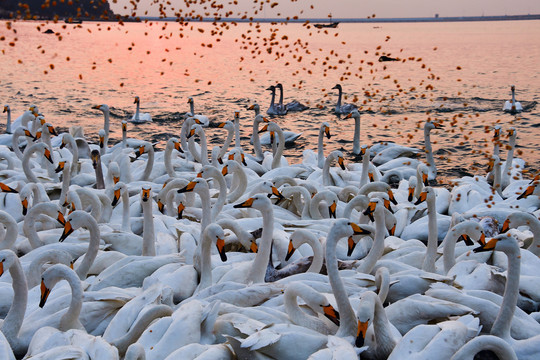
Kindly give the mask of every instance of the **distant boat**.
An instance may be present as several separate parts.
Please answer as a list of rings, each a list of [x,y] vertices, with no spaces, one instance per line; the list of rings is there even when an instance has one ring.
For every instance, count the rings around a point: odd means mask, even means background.
[[[330,22],[332,23],[324,24],[314,24],[315,27],[320,29],[323,28],[337,28],[339,22]]]
[[[83,21],[80,19],[76,19],[69,17],[71,18],[67,18],[63,21],[65,21],[65,23],[74,24],[81,24]]]

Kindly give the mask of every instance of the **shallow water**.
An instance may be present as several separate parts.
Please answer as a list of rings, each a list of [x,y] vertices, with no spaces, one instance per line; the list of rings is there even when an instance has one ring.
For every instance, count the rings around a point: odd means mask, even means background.
[[[93,105],[105,103],[111,107],[111,138],[113,142],[121,137],[120,121],[131,117],[135,108],[134,95],[140,96],[142,112],[151,112],[154,122],[129,126],[130,136],[149,139],[163,148],[168,136],[178,135],[184,113],[190,110],[186,100],[193,95],[197,112],[208,115],[214,123],[232,119],[235,109],[241,112],[243,146],[247,150],[253,115],[246,107],[256,101],[265,112],[270,100],[268,86],[280,81],[285,87],[285,103],[295,99],[310,106],[309,110],[274,118],[284,129],[304,133],[295,145],[286,149],[285,154],[290,163],[300,162],[305,149],[316,149],[318,127],[321,122],[329,121],[332,135],[325,152],[340,148],[351,155],[354,122],[331,114],[338,94],[330,88],[340,82],[349,101],[362,107],[361,143],[371,144],[381,141],[392,141],[418,147],[423,145],[422,125],[428,118],[444,123],[444,130],[433,130],[432,140],[441,179],[445,182],[455,176],[482,173],[492,150],[491,127],[499,123],[505,131],[512,125],[518,132],[518,157],[525,159],[531,172],[540,170],[540,156],[536,150],[539,139],[540,118],[538,108],[540,81],[537,60],[540,56],[540,21],[503,21],[498,22],[366,24],[340,24],[338,28],[318,31],[300,24],[278,25],[270,24],[229,26],[222,34],[211,34],[215,27],[208,23],[194,23],[182,28],[176,23],[86,23],[73,25],[33,22],[15,22],[9,31],[5,22],[0,22],[1,50],[0,102],[11,105],[13,120],[31,104],[36,104],[47,120],[62,131],[73,125],[83,125],[88,139],[97,142],[97,131],[103,125],[101,112],[92,109]],[[502,112],[504,101],[510,99],[510,87],[516,85],[516,97],[526,109],[522,114],[513,115]],[[210,146],[224,142],[223,130],[211,128],[207,130]],[[404,62],[377,62],[382,53],[407,60]],[[45,29],[51,29],[57,34],[44,34]],[[15,36],[16,46],[9,45]]]

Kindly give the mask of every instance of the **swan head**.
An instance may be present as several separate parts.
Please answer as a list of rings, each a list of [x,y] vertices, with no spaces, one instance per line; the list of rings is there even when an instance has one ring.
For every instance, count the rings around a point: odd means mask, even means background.
[[[144,202],[148,202],[152,197],[151,191],[152,189],[150,185],[143,185],[142,189],[141,190],[141,200]]]
[[[358,119],[360,118],[360,114],[358,110],[356,109],[354,109],[354,110],[350,112],[350,113],[345,116],[345,118],[351,118]]]
[[[258,113],[260,111],[260,107],[258,103],[255,103],[251,105],[248,108],[248,110],[253,110]]]
[[[63,264],[55,264],[43,272],[41,284],[40,288],[41,292],[41,296],[39,306],[41,308],[43,308],[50,293],[54,286],[61,280],[67,277],[67,273],[74,271],[69,267]]]
[[[236,204],[232,207],[237,208],[254,208],[261,211],[266,209],[270,209],[272,208],[272,204],[270,200],[266,195],[262,194],[256,194],[256,195],[239,204]]]
[[[187,103],[190,104],[194,103],[194,101],[193,97],[189,96],[191,97],[188,97],[188,99]]]
[[[494,237],[473,250],[475,252],[482,252],[496,250],[504,252],[508,254],[516,252],[517,254],[519,251],[519,246],[517,240],[512,236],[508,233],[500,234]]]
[[[257,124],[261,123],[265,122],[263,123],[267,123],[269,122],[268,118],[265,117],[261,114],[259,114],[255,117],[254,122]]]
[[[431,121],[431,120],[427,120],[424,126],[424,131],[426,131],[428,132],[434,129],[442,129],[443,127],[444,126],[440,123],[437,123]]]
[[[511,88],[511,92],[514,93],[515,91],[515,85],[512,85]]]
[[[105,146],[105,136],[106,134],[104,129],[100,129],[98,132],[99,142],[99,147],[102,148]]]
[[[513,127],[512,127],[508,129],[508,137],[512,137],[516,135],[516,129]]]
[[[0,192],[11,193],[17,193],[19,192],[15,189],[14,189],[7,185],[2,182],[0,182]]]
[[[120,169],[118,163],[115,161],[111,161],[108,166],[108,172],[112,177],[114,185],[115,184],[117,184],[120,180]]]
[[[216,223],[212,223],[207,226],[204,231],[204,235],[211,240],[216,242],[216,246],[218,250],[220,257],[223,262],[227,262],[227,258],[225,250],[225,244],[224,237],[225,239],[225,234],[222,227]]]
[[[122,192],[126,191],[127,189],[127,185],[126,187],[125,183],[118,181],[120,182],[115,183],[113,187],[113,199],[111,203],[111,206],[116,206],[116,205],[120,200]]]
[[[420,194],[418,199],[415,203],[415,205],[419,205],[421,203],[425,201],[435,201],[436,195],[434,189],[429,186],[426,186],[422,192]]]
[[[332,89],[336,89],[340,91],[342,91],[342,86],[340,84],[336,84]]]
[[[177,190],[178,193],[182,193],[195,191],[195,190],[204,188],[205,186],[208,190],[208,185],[205,179],[201,178],[195,178],[195,179],[191,181],[184,187]]]
[[[420,162],[417,167],[417,174],[419,177],[424,186],[428,186],[429,185],[428,180],[428,175],[429,171],[427,165],[421,162]],[[416,178],[415,178],[417,182],[420,179]]]
[[[140,103],[140,99],[139,96],[135,96],[134,100],[134,104],[139,104]]]
[[[171,146],[176,150],[181,153],[184,153],[183,149],[181,147],[181,142],[176,138],[171,138],[168,140],[168,144],[172,144],[169,146]]]
[[[123,120],[121,124],[122,128],[122,132],[124,133],[127,132],[127,126],[128,122],[124,120]]]
[[[221,123],[220,122],[217,126],[218,128],[222,128],[229,131],[234,131],[234,124],[230,121],[226,121]]]
[[[320,131],[329,139],[331,138],[330,130],[330,126],[328,122],[323,122],[321,125]]]
[[[4,111],[4,113],[8,112],[8,113],[10,112],[10,108],[9,105],[4,105],[3,113]]]
[[[65,169],[69,168],[69,161],[67,160],[61,160],[61,162],[60,160],[56,169],[55,168],[55,173],[59,173],[63,171]]]
[[[536,179],[538,178],[538,174],[529,184],[525,191],[517,197],[517,200],[519,200],[527,197],[535,192],[537,187],[540,183],[540,180]]]
[[[6,272],[18,259],[14,252],[8,249],[6,249],[0,251],[0,276],[2,276],[4,272]]]
[[[494,134],[493,139],[499,139],[501,130],[501,126],[497,125],[494,128]]]
[[[104,104],[100,104],[102,105],[96,105],[91,108],[99,110],[101,111],[105,113],[105,112],[109,112],[109,108],[108,105]]]
[[[491,172],[496,167],[500,167],[500,159],[498,156],[494,155],[489,159],[487,172]]]
[[[91,151],[91,159],[93,168],[96,169],[98,165],[101,165],[101,156],[99,150],[95,149]]]
[[[274,92],[275,92],[276,87],[273,85],[269,86],[266,90],[268,90]]]
[[[378,297],[376,294],[370,291],[361,294],[360,303],[357,309],[357,314],[358,326],[357,335],[355,343],[356,347],[361,347],[365,345],[364,344],[367,332],[368,326],[373,322],[375,310],[375,302]]]
[[[202,131],[202,126],[196,123],[197,124],[192,125],[192,126],[188,134],[187,135],[187,140],[196,134],[200,134],[203,130]]]
[[[67,237],[77,229],[82,227],[86,227],[89,225],[93,225],[97,228],[97,221],[87,212],[83,210],[75,210],[67,216],[67,217],[64,221],[64,229],[59,242],[63,242]]]

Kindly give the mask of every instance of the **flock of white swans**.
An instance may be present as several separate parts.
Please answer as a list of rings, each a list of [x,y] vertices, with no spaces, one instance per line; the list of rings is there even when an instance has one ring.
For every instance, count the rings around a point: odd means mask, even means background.
[[[109,106],[95,106],[104,116],[104,127],[99,132],[99,144],[89,144],[78,126],[59,135],[33,105],[12,123],[10,107],[6,105],[7,133],[0,137],[0,223],[0,359],[357,359],[473,359],[477,353],[508,359],[540,359],[540,197],[540,178],[524,179],[524,161],[514,157],[517,130],[494,128],[493,151],[488,172],[457,179],[451,188],[428,186],[436,182],[437,172],[430,137],[440,126],[428,120],[424,126],[425,149],[417,149],[392,143],[360,144],[360,112],[353,106],[341,103],[342,86],[336,85],[340,99],[334,111],[356,121],[352,151],[362,162],[351,162],[341,151],[323,152],[333,130],[327,122],[320,124],[317,150],[305,150],[302,163],[289,164],[282,150],[297,134],[285,132],[261,113],[255,103],[251,143],[240,142],[239,115],[218,125],[215,131],[223,131],[224,145],[209,147],[205,134],[210,119],[194,111],[193,98],[178,138],[170,138],[164,151],[155,151],[151,143],[128,137],[127,122],[122,122],[123,140],[109,146]],[[303,109],[274,102],[276,87],[271,87],[272,103],[267,113],[275,115]],[[133,122],[151,121],[151,115],[140,113],[138,99]],[[273,148],[263,152],[262,142]]]

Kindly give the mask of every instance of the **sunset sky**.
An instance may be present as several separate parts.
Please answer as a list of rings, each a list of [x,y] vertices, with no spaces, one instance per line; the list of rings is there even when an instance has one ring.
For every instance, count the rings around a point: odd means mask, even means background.
[[[249,16],[260,17],[284,17],[297,15],[301,17],[310,17],[315,18],[326,17],[330,14],[336,18],[344,17],[349,18],[365,18],[373,14],[380,18],[401,17],[431,17],[437,13],[441,16],[465,16],[498,15],[540,14],[540,1],[536,0],[431,0],[324,0],[270,1],[266,3],[263,12],[254,13],[260,5],[252,0],[238,0],[236,5],[230,5],[232,1],[219,1],[215,2],[223,4],[225,9],[233,11],[232,17],[238,16],[245,13]],[[140,0],[137,15],[159,16],[159,3],[166,4],[166,0]],[[129,0],[117,0],[115,4],[110,0],[113,11],[122,14],[128,14],[132,8]],[[204,5],[191,5],[189,9],[199,9],[198,15],[204,13],[203,6],[211,2],[207,1]],[[183,1],[171,1],[172,4],[182,4],[183,13],[186,8]],[[272,9],[269,5],[274,2],[279,4]],[[167,14],[173,16],[173,11]],[[314,8],[310,9],[311,4]]]

